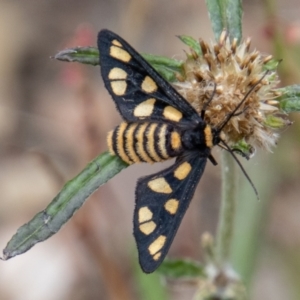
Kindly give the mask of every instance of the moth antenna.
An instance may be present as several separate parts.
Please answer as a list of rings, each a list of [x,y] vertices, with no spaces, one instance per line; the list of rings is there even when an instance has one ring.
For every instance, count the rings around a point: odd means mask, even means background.
[[[214,89],[208,101],[204,104],[200,115],[202,119],[204,119],[205,113],[206,110],[208,106],[214,97],[215,93],[216,93],[216,89],[217,85],[218,84],[214,83]]]
[[[250,158],[250,156],[246,153],[239,149],[235,148],[230,148],[231,151],[235,153],[237,152],[238,153],[243,157],[247,159],[248,161]],[[222,145],[218,144],[217,146],[223,149],[224,150],[228,151],[228,149]]]
[[[252,88],[246,93],[244,97],[241,101],[231,113],[229,114],[218,128],[216,132],[219,133],[220,133],[229,121],[235,114],[237,111],[246,100],[248,97],[253,91],[256,87],[264,78],[269,72],[270,71],[266,71],[264,75],[262,76],[258,82],[254,84]]]
[[[258,201],[259,199],[259,197],[258,192],[254,184],[247,173],[242,165],[232,150],[227,144],[224,140],[220,139],[221,143],[225,146],[224,149],[228,151],[232,156],[239,166],[242,172],[250,184],[253,189],[255,194],[257,198]]]

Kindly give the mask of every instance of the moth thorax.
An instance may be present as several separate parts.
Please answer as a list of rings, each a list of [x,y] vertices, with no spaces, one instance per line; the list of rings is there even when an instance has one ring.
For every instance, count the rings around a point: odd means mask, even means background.
[[[108,133],[107,142],[110,153],[118,156],[124,161],[130,164],[141,162],[146,162],[151,163],[164,161],[181,154],[183,149],[182,146],[181,135],[179,131],[170,124],[159,122],[147,122],[131,123],[123,122],[112,131]]]
[[[200,126],[190,129],[187,130],[183,133],[182,138],[183,147],[187,150],[198,150],[202,151],[208,148],[212,148],[213,146],[213,135],[211,127],[209,125],[205,125],[200,127]]]

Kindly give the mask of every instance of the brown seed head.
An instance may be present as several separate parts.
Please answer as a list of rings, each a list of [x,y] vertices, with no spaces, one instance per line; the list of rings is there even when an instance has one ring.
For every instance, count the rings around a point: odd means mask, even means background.
[[[215,127],[222,123],[226,117],[231,113],[242,100],[246,94],[266,73],[265,66],[273,57],[269,55],[264,55],[256,50],[250,51],[251,40],[249,38],[238,46],[236,38],[231,42],[225,30],[221,35],[218,43],[210,45],[202,40],[198,41],[202,50],[202,55],[197,56],[189,54],[184,64],[184,72],[185,80],[174,84],[177,89],[192,105],[196,110],[200,113],[203,106],[213,93],[215,83],[216,85],[216,92],[205,113],[205,121]],[[267,121],[270,115],[276,115],[278,118],[278,103],[275,98],[279,95],[275,89],[279,81],[276,71],[268,71],[268,73],[247,98],[239,110],[237,116],[232,117],[225,127],[223,131],[226,141],[231,145],[243,140],[252,145],[261,147],[270,151],[275,144],[278,137],[278,133],[268,125]],[[287,124],[285,121],[281,124]]]

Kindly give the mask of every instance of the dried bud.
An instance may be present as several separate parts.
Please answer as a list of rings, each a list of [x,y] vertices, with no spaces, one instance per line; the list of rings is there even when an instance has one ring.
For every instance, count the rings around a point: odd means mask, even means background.
[[[201,279],[199,282],[199,287],[198,291],[195,296],[195,300],[212,300],[216,299],[225,300],[233,299],[246,300],[247,298],[246,290],[244,285],[236,274],[231,268],[228,267],[222,271],[213,265],[209,265],[211,266],[207,266],[207,279]]]
[[[238,46],[236,39],[231,42],[225,31],[221,35],[218,43],[210,45],[202,40],[199,43],[202,51],[202,55],[188,55],[184,65],[184,70],[185,80],[174,84],[177,89],[193,106],[196,110],[200,113],[205,104],[214,92],[214,88],[216,84],[216,90],[212,100],[206,108],[205,115],[205,121],[213,126],[218,126],[237,106],[245,96],[249,90],[265,76],[261,82],[257,85],[247,98],[235,116],[231,118],[223,130],[225,140],[231,145],[236,144],[242,140],[253,146],[258,146],[270,151],[275,144],[278,138],[278,133],[275,131],[291,124],[279,110],[278,105],[276,87],[279,82],[275,68],[269,69],[272,56],[262,54],[256,50],[250,51],[250,45],[251,41],[249,38]],[[266,69],[270,70],[266,75]]]

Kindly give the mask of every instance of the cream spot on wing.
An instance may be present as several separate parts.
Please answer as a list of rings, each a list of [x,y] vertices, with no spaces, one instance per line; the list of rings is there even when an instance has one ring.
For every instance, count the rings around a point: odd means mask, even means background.
[[[136,108],[135,108],[133,113],[135,117],[146,117],[151,116],[152,113],[154,109],[154,105],[156,101],[156,99],[155,98],[151,98],[145,101],[144,101],[138,105],[137,104]]]
[[[122,45],[119,41],[115,39],[115,40],[112,41],[112,44],[117,46],[122,47]]]
[[[161,252],[157,252],[159,253],[156,253],[153,257],[153,258],[156,262],[161,256]]]
[[[169,213],[173,215],[177,212],[179,204],[179,201],[175,199],[171,199],[169,200],[165,203],[164,207]]]
[[[143,81],[141,86],[142,90],[146,92],[147,93],[151,93],[155,92],[158,88],[156,84],[152,78],[148,76],[146,76]]]
[[[173,107],[171,106],[167,106],[164,108],[163,115],[166,119],[176,122],[179,122],[182,118],[183,117],[182,113]]]
[[[155,222],[151,221],[144,223],[139,226],[140,231],[144,233],[145,235],[149,235],[150,234],[155,230],[156,226]]]
[[[110,56],[115,58],[121,61],[125,62],[129,62],[131,60],[131,56],[128,52],[123,49],[116,46],[111,46],[110,49]]]
[[[149,208],[145,206],[139,209],[138,216],[139,223],[144,223],[142,222],[150,221],[152,219],[153,215],[153,214]]]
[[[110,82],[112,90],[113,90],[114,94],[118,95],[116,96],[121,96],[125,94],[127,86],[127,83],[126,82],[122,80],[117,80],[119,81],[112,81]]]
[[[183,163],[177,167],[175,171],[174,170],[174,175],[177,179],[182,180],[186,178],[190,172],[192,168],[190,164],[187,162],[185,162]]]
[[[162,235],[161,235],[153,242],[152,242],[148,248],[150,254],[153,255],[157,253],[164,245],[166,240],[166,236]]]
[[[160,193],[168,194],[172,192],[172,190],[170,186],[163,177],[161,177],[152,180],[148,182],[148,186],[151,190],[155,192]]]
[[[111,69],[108,75],[108,78],[111,80],[122,79],[126,79],[127,77],[127,71],[126,73],[123,69],[115,67],[116,68]]]

